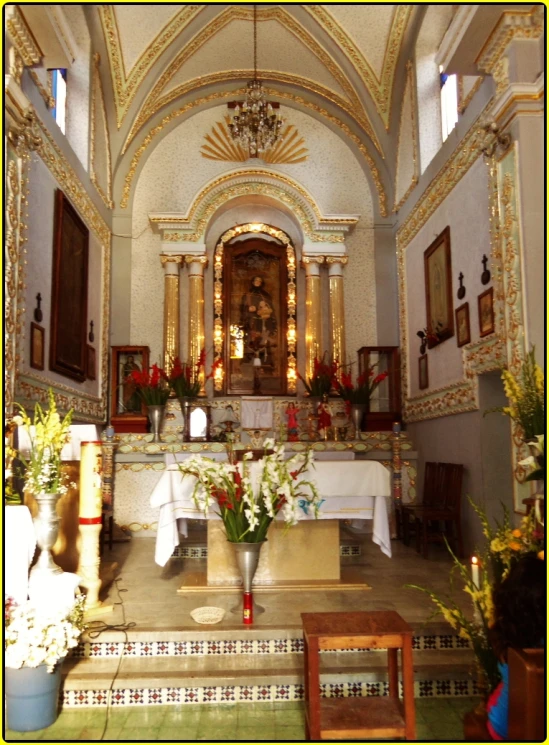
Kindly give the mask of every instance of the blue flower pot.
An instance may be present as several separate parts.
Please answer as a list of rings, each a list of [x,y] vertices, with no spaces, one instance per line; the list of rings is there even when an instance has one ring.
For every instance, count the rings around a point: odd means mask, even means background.
[[[35,731],[48,727],[56,721],[58,714],[58,701],[61,678],[61,671],[62,661],[60,661],[51,673],[46,672],[48,667],[44,664],[35,668],[23,667],[19,669],[5,668],[5,685],[7,724],[9,729],[19,732]]]

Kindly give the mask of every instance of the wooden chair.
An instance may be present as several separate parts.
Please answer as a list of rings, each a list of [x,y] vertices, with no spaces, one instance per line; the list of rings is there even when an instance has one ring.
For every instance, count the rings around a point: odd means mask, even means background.
[[[421,503],[404,504],[396,505],[395,512],[397,531],[397,537],[402,538],[406,546],[409,545],[410,535],[410,522],[414,523],[414,518],[415,510],[419,507],[435,505],[440,498],[439,481],[439,464],[434,462],[425,462],[425,472],[423,494]]]
[[[453,549],[458,557],[463,556],[463,546],[461,528],[461,496],[463,473],[463,464],[440,463],[437,481],[437,487],[440,491],[441,501],[434,504],[419,507],[414,510],[416,537],[416,550],[423,553],[424,558],[428,558],[428,544],[432,542],[442,542],[446,536],[453,544]]]

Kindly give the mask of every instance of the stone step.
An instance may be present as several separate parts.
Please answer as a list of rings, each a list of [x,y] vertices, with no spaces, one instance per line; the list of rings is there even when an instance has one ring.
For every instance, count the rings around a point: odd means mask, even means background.
[[[110,698],[112,705],[188,703],[215,703],[243,701],[303,700],[303,654],[294,654],[181,656],[177,657],[68,658],[64,665],[63,701],[65,706],[104,706]],[[386,652],[378,650],[357,652],[324,652],[321,656],[321,691],[323,696],[349,696],[388,695]],[[422,650],[414,652],[414,691],[416,697],[474,695],[476,691],[471,675],[474,665],[471,650]]]

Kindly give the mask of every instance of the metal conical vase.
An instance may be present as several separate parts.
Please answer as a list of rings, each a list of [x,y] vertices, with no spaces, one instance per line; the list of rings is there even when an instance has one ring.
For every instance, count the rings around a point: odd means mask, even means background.
[[[357,439],[362,426],[363,418],[367,410],[367,404],[352,404],[351,409],[351,415],[355,429],[355,439]]]
[[[148,413],[149,419],[151,423],[151,429],[153,434],[153,438],[152,442],[156,443],[161,442],[160,437],[160,430],[164,414],[165,406],[163,405],[148,405]]]
[[[233,543],[237,564],[243,580],[243,591],[250,594],[252,587],[252,582],[258,565],[260,552],[263,542],[251,543],[241,542],[239,543]]]
[[[56,542],[58,535],[60,519],[57,513],[57,503],[61,495],[58,493],[42,493],[34,496],[38,507],[38,513],[34,520],[36,539],[37,544],[40,549],[40,554],[37,562],[31,571],[32,576],[41,575],[46,577],[54,574],[58,574],[64,571],[54,562],[51,550]]]

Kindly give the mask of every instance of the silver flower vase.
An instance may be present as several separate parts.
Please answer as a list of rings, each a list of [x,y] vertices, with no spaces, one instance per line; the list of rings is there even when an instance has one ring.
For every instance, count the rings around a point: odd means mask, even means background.
[[[261,547],[266,541],[254,543],[240,542],[239,543],[231,542],[234,547],[236,560],[243,582],[243,604],[239,605],[232,609],[232,612],[242,612],[244,608],[244,597],[252,592],[252,584],[258,564],[260,555]],[[253,602],[253,616],[265,610]]]
[[[49,576],[53,574],[59,574],[64,571],[54,562],[51,550],[57,539],[60,519],[57,513],[57,503],[61,495],[57,493],[43,493],[35,495],[35,497],[38,508],[38,513],[34,520],[37,545],[41,551],[37,562],[31,571],[31,576],[36,580],[36,575]]]
[[[165,405],[148,405],[148,416],[151,423],[151,429],[153,434],[153,438],[152,442],[157,443],[161,442],[160,435],[160,430],[164,414]]]
[[[358,439],[360,431],[362,431],[362,424],[364,416],[367,410],[367,404],[352,404],[351,409],[351,415],[352,419],[355,429],[355,439]]]

